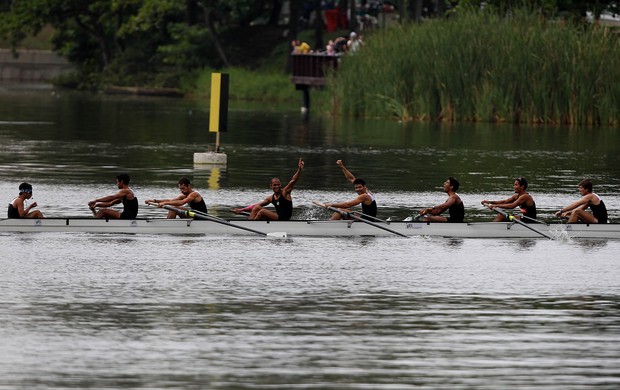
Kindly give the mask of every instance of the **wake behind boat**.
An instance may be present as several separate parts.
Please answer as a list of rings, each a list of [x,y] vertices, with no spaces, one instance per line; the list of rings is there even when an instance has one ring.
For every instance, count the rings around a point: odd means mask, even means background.
[[[534,238],[546,238],[540,232],[555,238],[620,239],[620,224],[611,223],[605,224],[535,224],[537,232],[515,222],[475,222],[453,223],[406,221],[395,221],[381,224],[390,230],[381,229],[373,225],[358,221],[307,220],[279,221],[226,220],[227,224],[207,220],[151,218],[126,220],[81,218],[47,218],[43,219],[0,219],[0,232],[67,232],[137,234],[203,235],[214,236],[259,236],[254,232],[260,232],[266,234],[284,232],[290,237],[349,237],[354,236],[399,237],[396,233],[408,236],[420,236],[458,238],[504,238],[511,239]]]

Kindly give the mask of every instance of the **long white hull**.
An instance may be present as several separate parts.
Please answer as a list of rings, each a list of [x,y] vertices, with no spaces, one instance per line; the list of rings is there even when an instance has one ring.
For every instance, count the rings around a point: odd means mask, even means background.
[[[244,227],[263,233],[284,233],[288,236],[344,237],[349,236],[399,236],[391,232],[363,222],[337,221],[319,221],[315,220],[271,222],[234,220],[229,223],[239,228],[210,221],[181,219],[168,220],[164,219],[108,220],[80,218],[50,218],[46,219],[0,219],[0,232],[76,232],[99,233],[150,234],[173,234],[182,235],[195,234],[216,236],[221,235],[260,235],[240,228]],[[390,222],[375,224],[408,236],[433,236],[463,238],[544,238],[542,235],[522,225],[511,223],[476,222],[471,223]],[[549,225],[533,224],[528,226],[552,237],[565,238],[591,238],[620,239],[620,224],[553,224]]]

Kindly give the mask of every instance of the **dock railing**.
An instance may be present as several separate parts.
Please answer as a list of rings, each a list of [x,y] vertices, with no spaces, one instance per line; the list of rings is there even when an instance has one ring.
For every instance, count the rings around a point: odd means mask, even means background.
[[[301,89],[313,87],[322,88],[325,84],[325,78],[328,71],[332,69],[336,71],[340,59],[340,55],[330,55],[319,53],[310,53],[308,54],[292,54],[292,73],[291,80],[297,89]]]

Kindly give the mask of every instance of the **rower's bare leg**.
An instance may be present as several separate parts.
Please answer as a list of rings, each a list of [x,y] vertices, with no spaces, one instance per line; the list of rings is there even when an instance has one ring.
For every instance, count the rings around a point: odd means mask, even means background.
[[[167,219],[174,219],[176,218],[178,214],[175,211],[169,210],[167,214]]]
[[[331,220],[341,220],[342,218],[342,214],[337,212],[334,212],[331,217]]]
[[[494,219],[493,222],[502,222],[506,221],[505,217],[502,215],[498,213]]]
[[[580,221],[587,223],[598,223],[598,220],[590,213],[586,211],[581,209],[576,209],[578,210],[573,210],[568,221],[568,223],[574,223]]]
[[[426,215],[424,219],[425,222],[447,222],[448,220],[446,217],[433,215]]]
[[[121,213],[115,210],[107,208],[103,208],[98,211],[96,216],[94,217],[97,218],[120,219],[121,215]]]
[[[259,212],[263,209],[261,206],[257,205],[255,205],[252,209],[248,218],[250,220],[256,220],[256,217]]]
[[[26,218],[38,219],[45,218],[40,210],[36,210],[27,214]]]
[[[262,208],[256,213],[254,220],[269,220],[274,221],[278,220],[278,216],[275,212]],[[255,210],[253,209],[252,213]]]

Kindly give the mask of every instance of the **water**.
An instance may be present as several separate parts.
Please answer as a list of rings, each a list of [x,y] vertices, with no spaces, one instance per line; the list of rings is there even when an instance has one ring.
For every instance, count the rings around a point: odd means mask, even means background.
[[[432,238],[312,238],[274,239],[225,237],[76,234],[5,234],[0,235],[0,388],[298,389],[504,389],[617,389],[620,385],[620,297],[619,240],[456,240]],[[173,196],[179,175],[190,175],[216,214],[230,218],[227,208],[264,198],[268,193],[267,181],[275,174],[286,180],[294,171],[296,159],[303,155],[307,167],[294,193],[298,216],[325,217],[310,201],[347,199],[353,194],[334,162],[342,157],[354,171],[362,171],[381,201],[381,215],[401,216],[445,198],[438,187],[452,171],[461,178],[469,219],[492,218],[479,204],[480,199],[508,197],[512,178],[526,170],[543,218],[550,219],[553,210],[578,198],[575,185],[584,176],[594,177],[597,191],[605,198],[613,218],[618,218],[619,148],[617,129],[550,129],[407,127],[394,123],[331,121],[313,117],[304,124],[295,108],[254,109],[232,107],[231,132],[223,135],[230,165],[219,171],[193,167],[191,153],[208,148],[213,140],[203,134],[204,102],[70,95],[46,90],[0,92],[0,195],[10,201],[20,181],[32,181],[41,210],[49,216],[88,216],[87,200],[114,191],[114,177],[119,170],[129,171],[139,198]],[[141,208],[141,215],[158,216],[159,210]]]

